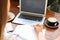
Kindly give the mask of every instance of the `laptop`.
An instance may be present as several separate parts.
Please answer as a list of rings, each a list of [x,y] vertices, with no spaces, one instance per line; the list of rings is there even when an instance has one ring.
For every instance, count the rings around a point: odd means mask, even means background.
[[[15,23],[23,24],[28,25],[29,25],[42,24],[43,25],[46,13],[47,4],[47,0],[20,0],[20,11],[17,15],[13,21]]]

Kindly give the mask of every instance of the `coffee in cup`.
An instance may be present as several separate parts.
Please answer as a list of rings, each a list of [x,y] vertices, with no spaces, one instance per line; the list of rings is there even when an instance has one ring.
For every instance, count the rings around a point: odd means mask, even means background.
[[[46,24],[52,27],[55,27],[59,25],[59,24],[56,18],[52,17],[49,17],[46,22]]]

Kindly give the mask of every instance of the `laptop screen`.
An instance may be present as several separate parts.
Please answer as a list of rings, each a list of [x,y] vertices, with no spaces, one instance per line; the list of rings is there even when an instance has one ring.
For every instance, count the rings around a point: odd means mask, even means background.
[[[30,12],[35,13],[39,13],[37,14],[41,13],[39,14],[44,14],[45,10],[45,6],[46,0],[21,0],[21,11]]]

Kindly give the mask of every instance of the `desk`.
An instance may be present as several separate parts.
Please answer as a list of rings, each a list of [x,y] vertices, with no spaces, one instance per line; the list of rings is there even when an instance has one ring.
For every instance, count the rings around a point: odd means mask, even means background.
[[[46,40],[54,40],[57,39],[57,40],[60,40],[60,39],[58,39],[60,35],[60,28],[57,28],[57,29],[51,29],[47,27],[45,25],[43,25],[45,30],[46,29],[45,38],[46,38]],[[48,9],[46,14],[46,19],[50,17],[54,17],[57,18],[58,22],[59,22],[59,27],[60,27],[60,14],[59,13],[55,13],[49,10]],[[13,12],[16,16],[19,11],[19,8],[17,6],[14,6],[16,3],[14,2],[11,4],[12,5],[10,9],[11,12]],[[13,26],[17,26],[18,24],[15,24],[11,22]],[[14,5],[13,3],[15,3]],[[18,4],[18,3],[17,3]]]

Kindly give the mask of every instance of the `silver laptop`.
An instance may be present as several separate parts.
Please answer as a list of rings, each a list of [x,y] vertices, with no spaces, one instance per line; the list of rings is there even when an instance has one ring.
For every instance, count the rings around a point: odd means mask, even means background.
[[[15,23],[23,24],[28,25],[43,24],[44,22],[44,21],[46,13],[47,1],[48,0],[20,0],[20,7],[21,5],[20,9],[20,13],[18,13],[16,17],[13,21]]]

